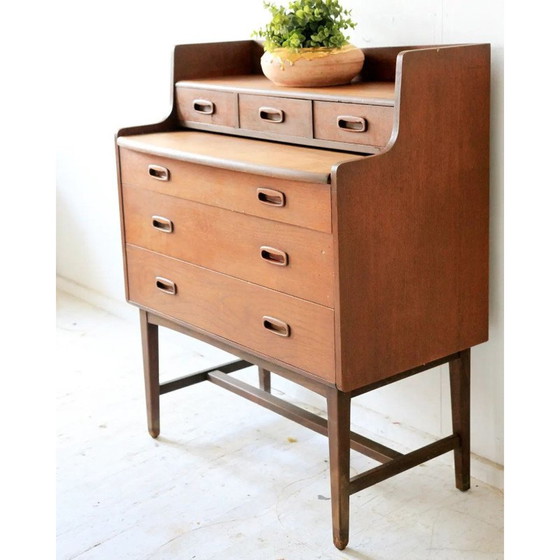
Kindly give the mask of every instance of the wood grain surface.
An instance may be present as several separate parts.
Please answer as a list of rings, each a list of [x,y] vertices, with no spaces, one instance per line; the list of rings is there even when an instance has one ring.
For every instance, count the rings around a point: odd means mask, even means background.
[[[178,115],[179,119],[184,122],[190,121],[203,123],[220,125],[228,127],[234,127],[238,126],[237,98],[236,93],[210,90],[199,90],[183,88],[176,88],[176,100]],[[195,110],[196,101],[204,101],[212,104],[212,111],[207,114]]]
[[[123,190],[126,241],[133,244],[249,281],[314,302],[333,307],[333,278],[334,272],[332,242],[332,235],[247,215],[138,188],[125,186]],[[287,265],[283,266],[265,258],[275,249],[286,254]],[[173,225],[170,232],[158,228],[159,221],[168,220]],[[270,248],[263,256],[262,246]]]
[[[488,335],[488,229],[489,113],[489,44],[465,47],[447,47],[404,52],[399,58],[397,70],[397,93],[398,133],[388,150],[381,154],[339,166],[334,176],[333,195],[335,250],[339,291],[335,307],[337,316],[337,385],[347,391],[485,341]]]
[[[331,168],[338,163],[360,159],[364,156],[342,152],[282,144],[197,131],[176,131],[176,132],[129,136],[118,138],[117,142],[119,146],[142,152],[184,161],[249,173],[316,183],[330,183]]]
[[[184,80],[176,82],[177,89],[188,88],[197,88],[243,92],[259,93],[265,95],[273,95],[277,97],[287,97],[305,99],[316,99],[378,104],[393,105],[395,96],[395,85],[393,81],[381,82],[357,82],[344,86],[338,86],[307,88],[300,88],[281,86],[276,85],[264,76],[255,74],[248,74],[244,75],[211,77],[203,80]]]
[[[251,130],[264,131],[272,134],[313,137],[312,114],[312,102],[307,100],[258,95],[239,94],[239,119],[240,127]],[[262,118],[261,112],[274,111],[282,115],[282,122],[276,122]]]
[[[314,133],[316,138],[343,142],[365,144],[382,147],[386,146],[390,138],[393,129],[394,109],[390,107],[363,104],[327,102],[315,101],[313,107]],[[355,117],[363,119],[366,123],[364,132],[359,132],[342,128],[338,124],[338,117]]]
[[[148,309],[153,309],[267,355],[310,372],[328,381],[334,381],[334,349],[332,343],[334,335],[334,321],[332,309],[287,295],[140,248],[127,245],[129,295],[130,301]],[[290,326],[290,335],[286,337],[277,335],[263,326],[263,317],[274,317]],[[167,294],[156,288],[155,277],[162,277],[176,284],[176,295]]]
[[[332,232],[331,207],[331,185],[278,179],[273,177],[233,171],[186,162],[121,148],[120,155],[122,184],[143,188],[158,192],[269,219],[273,221],[292,224],[311,229],[327,232]],[[258,189],[267,189],[275,192],[285,200],[283,206],[275,206],[262,201]],[[161,181],[150,176],[148,167],[153,164],[169,169],[169,181]]]

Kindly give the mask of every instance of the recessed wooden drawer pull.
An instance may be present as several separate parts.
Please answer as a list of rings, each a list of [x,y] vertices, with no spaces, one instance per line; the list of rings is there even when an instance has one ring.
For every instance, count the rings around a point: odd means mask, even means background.
[[[193,102],[193,110],[198,113],[210,115],[214,113],[215,109],[214,103],[211,101],[203,99],[194,99]]]
[[[162,166],[154,164],[150,164],[148,167],[148,172],[151,177],[163,181],[169,181],[170,177],[170,173],[168,169]]]
[[[287,253],[278,249],[272,247],[266,246],[260,247],[261,258],[267,262],[274,265],[283,266],[287,266],[289,261]]]
[[[280,109],[269,107],[260,107],[258,111],[259,117],[263,120],[273,123],[282,123],[284,120],[284,112]]]
[[[271,189],[265,188],[257,188],[257,197],[260,202],[267,205],[281,207],[285,206],[286,200],[285,194],[283,192]]]
[[[290,337],[290,326],[285,322],[270,316],[263,316],[263,325],[265,329],[276,335],[284,337]]]
[[[173,233],[173,222],[169,219],[164,217],[158,216],[152,216],[152,226],[159,231],[166,233]]]
[[[346,131],[355,132],[367,132],[367,121],[364,117],[346,116],[337,116],[337,127]]]
[[[171,295],[175,295],[177,292],[176,284],[172,281],[168,279],[161,277],[155,277],[155,284],[156,288],[165,293]]]

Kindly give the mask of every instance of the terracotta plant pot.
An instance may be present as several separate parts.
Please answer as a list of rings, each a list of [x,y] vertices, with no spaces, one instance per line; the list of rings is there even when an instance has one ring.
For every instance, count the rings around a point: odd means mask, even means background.
[[[294,50],[282,48],[276,49],[270,52],[265,52],[261,58],[261,65],[264,75],[277,85],[295,87],[313,87],[339,85],[348,83],[361,71],[364,61],[364,54],[360,49],[352,45],[347,45],[339,49],[316,48],[310,48]]]

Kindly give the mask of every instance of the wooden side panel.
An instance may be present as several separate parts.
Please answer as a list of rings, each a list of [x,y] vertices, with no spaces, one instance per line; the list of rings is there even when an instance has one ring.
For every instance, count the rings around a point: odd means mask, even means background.
[[[124,212],[123,190],[122,179],[122,169],[121,164],[120,149],[117,144],[115,139],[115,149],[116,163],[117,179],[118,195],[119,215],[121,239],[122,262],[123,266],[125,297],[128,301],[128,276],[127,271],[126,248]]]
[[[397,67],[397,132],[388,151],[360,161],[339,165],[333,176],[334,216],[339,294],[335,307],[337,314],[337,385],[346,392],[487,340],[488,302],[489,44],[408,51],[399,56]]]
[[[174,50],[173,57],[173,73],[170,84],[173,95],[173,102],[168,115],[162,122],[146,125],[123,128],[118,131],[117,137],[122,137],[151,132],[165,132],[177,129],[180,125],[178,114],[178,104],[174,94],[176,81],[188,79],[198,79],[223,75],[232,75],[252,73],[255,69],[255,53],[261,47],[253,41],[234,41],[229,42],[198,44],[177,45]]]
[[[314,374],[330,382],[334,381],[334,351],[332,342],[334,335],[333,309],[318,305],[237,279],[133,246],[127,246],[129,285],[129,300],[141,306],[188,323],[248,348]],[[156,277],[160,278],[161,287],[172,286],[167,293],[156,286]],[[282,336],[283,332],[282,322],[288,327],[289,336]],[[269,318],[268,329],[264,323],[264,317]]]
[[[364,65],[359,77],[364,81],[395,81],[395,76],[396,60],[399,53],[406,49],[406,47],[396,47],[380,47],[366,48],[362,49],[364,53]]]

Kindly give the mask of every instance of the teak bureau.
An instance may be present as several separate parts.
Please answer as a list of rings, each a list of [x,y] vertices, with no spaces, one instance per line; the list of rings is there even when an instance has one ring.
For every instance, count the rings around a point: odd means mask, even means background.
[[[329,444],[334,545],[342,550],[348,543],[349,495],[448,451],[454,450],[457,488],[469,489],[470,348],[487,340],[488,289],[489,44],[365,49],[365,69],[351,85],[323,88],[274,87],[260,72],[261,44],[251,41],[176,46],[174,54],[172,111],[162,123],[119,130],[116,138],[127,300],[140,308],[149,433],[159,436],[159,395],[208,379],[329,437]],[[447,362],[450,370],[453,434],[415,451],[402,454],[350,431],[350,398]],[[241,358],[236,361],[163,384],[158,379],[158,330],[161,325],[208,342]],[[270,394],[271,370],[326,397],[328,421]],[[363,453],[382,464],[350,479],[350,448]],[[260,386],[251,386],[227,374],[252,365],[258,366]]]

